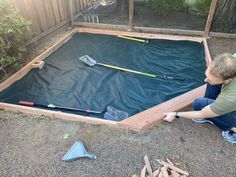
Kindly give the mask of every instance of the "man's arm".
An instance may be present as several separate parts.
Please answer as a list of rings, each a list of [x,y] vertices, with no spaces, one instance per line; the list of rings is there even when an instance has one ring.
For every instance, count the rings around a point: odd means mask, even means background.
[[[219,116],[211,110],[210,105],[209,105],[205,107],[200,111],[194,111],[182,112],[178,112],[179,117],[189,119],[198,119],[209,118]],[[168,112],[170,113],[165,113],[165,117],[162,119],[169,122],[172,122],[175,118],[176,112]]]

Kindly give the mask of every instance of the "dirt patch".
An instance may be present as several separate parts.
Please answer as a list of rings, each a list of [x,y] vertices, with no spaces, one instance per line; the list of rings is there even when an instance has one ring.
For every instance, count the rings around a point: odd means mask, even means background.
[[[221,39],[217,38],[212,38],[208,40],[209,49],[212,56],[213,57],[220,54],[227,52],[232,53],[236,53],[236,49],[235,51],[236,45],[236,39],[227,39],[219,38]]]
[[[148,130],[138,133],[123,130],[104,126],[98,126],[75,122],[67,122],[59,120],[53,120],[45,117],[37,116],[29,116],[24,114],[5,111],[0,111],[0,143],[1,147],[0,152],[0,176],[8,177],[17,176],[52,176],[58,177],[63,176],[72,177],[76,176],[83,177],[112,177],[116,176],[123,177],[130,177],[134,174],[139,175],[144,163],[143,157],[147,154],[153,168],[157,168],[158,165],[155,159],[159,158],[164,160],[168,158],[174,162],[179,163],[181,168],[188,171],[192,177],[231,177],[235,176],[236,172],[235,166],[236,160],[235,156],[236,152],[235,146],[225,141],[221,135],[220,130],[215,127],[208,124],[201,124],[193,123],[189,120],[180,119],[171,124],[167,123],[163,123]],[[88,151],[97,155],[98,159],[94,160],[88,159],[81,159],[71,162],[62,162],[62,157],[76,140],[82,140],[87,147]],[[225,52],[235,52],[236,40],[216,39],[210,39],[209,43],[212,56]],[[42,43],[32,50],[30,54],[32,58],[39,54],[64,35],[62,34],[52,39],[49,44]],[[63,135],[69,133],[69,139],[63,139]]]
[[[140,133],[126,132],[126,131],[105,126],[97,126],[74,122],[67,122],[58,120],[44,119],[39,120],[33,116],[28,116],[23,114],[4,111],[0,111],[1,118],[0,123],[1,161],[0,165],[1,169],[0,175],[5,177],[10,176],[55,176],[106,177],[120,176],[125,177],[131,176],[134,174],[139,174],[144,165],[143,156],[148,153],[152,167],[157,169],[158,165],[155,159],[159,158],[164,159],[168,158],[175,162],[180,164],[180,167],[190,172],[191,176],[199,177],[200,176],[218,177],[223,176],[233,176],[236,172],[234,166],[236,162],[234,155],[236,151],[234,146],[224,141],[220,135],[220,131],[214,127],[209,125],[202,125],[194,124],[190,121],[181,119],[172,124],[163,123],[149,130]],[[81,159],[70,162],[62,162],[62,157],[76,140],[82,140],[87,147],[88,151],[96,154],[98,159],[94,160],[86,159]],[[69,140],[63,140],[63,135],[67,133],[70,135]]]

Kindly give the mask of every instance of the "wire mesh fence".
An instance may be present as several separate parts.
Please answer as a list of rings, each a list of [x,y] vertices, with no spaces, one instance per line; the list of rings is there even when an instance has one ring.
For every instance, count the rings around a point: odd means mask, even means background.
[[[97,23],[117,25],[129,25],[129,16],[133,14],[133,16],[131,24],[135,27],[161,28],[168,29],[180,29],[187,30],[204,31],[207,20],[208,15],[212,0],[132,0],[134,1],[126,0],[94,0],[94,5],[82,12],[76,20],[79,22]],[[218,0],[212,26],[211,31],[217,32],[232,33],[236,33],[236,16],[232,14],[236,14],[236,1],[226,0]],[[134,11],[129,13],[130,6],[134,6]]]
[[[206,4],[206,8],[201,10],[196,7],[187,1],[185,0],[135,0],[134,24],[134,26],[146,27],[159,28],[180,29],[193,30],[203,30],[207,19],[209,4]]]
[[[107,24],[120,25],[126,25],[128,24],[129,12],[129,0],[97,0],[91,7],[81,12],[80,16],[75,20],[79,22],[99,23]]]
[[[134,18],[133,25],[140,27],[163,28],[177,29],[200,30],[204,30],[205,25],[207,18],[208,12],[210,5],[210,1],[203,4],[207,6],[205,8],[197,6],[187,0],[133,0],[134,12]],[[82,22],[90,22],[92,23],[97,22],[106,24],[110,24],[127,25],[129,20],[129,8],[131,4],[129,0],[97,0],[95,5],[90,9],[88,9],[89,12],[86,11],[81,14],[80,18],[77,19],[77,21]],[[94,18],[94,14],[96,14]],[[202,6],[202,4],[199,5]]]
[[[236,1],[234,0],[218,0],[214,17],[212,22],[211,31],[215,32],[228,33],[232,33],[236,34]]]
[[[126,28],[135,27],[167,29],[174,29],[198,31],[204,31],[206,24],[209,11],[212,2],[217,1],[215,13],[211,25],[210,32],[231,33],[236,34],[236,0],[73,0],[44,0],[40,3],[35,0],[20,0],[20,3],[16,0],[12,0],[17,8],[19,9],[21,14],[27,19],[31,21],[34,34],[39,34],[61,23],[69,22],[70,10],[71,7],[75,22],[85,22],[90,24],[90,26],[94,24],[105,24],[105,27],[111,25],[123,25],[128,27]],[[70,1],[71,1],[72,7],[68,6]]]

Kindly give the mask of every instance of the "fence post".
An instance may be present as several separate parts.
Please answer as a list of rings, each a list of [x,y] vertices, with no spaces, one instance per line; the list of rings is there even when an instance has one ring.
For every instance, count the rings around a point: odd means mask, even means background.
[[[211,28],[212,21],[215,11],[218,0],[212,0],[211,5],[210,7],[208,16],[207,21],[205,26],[204,35],[205,36],[209,36],[210,26]]]
[[[72,0],[69,0],[69,4],[70,14],[70,21],[72,27],[74,23],[73,12],[73,4]]]
[[[129,25],[128,30],[131,31],[132,31],[133,27],[133,23],[134,13],[134,0],[130,0],[129,9]]]

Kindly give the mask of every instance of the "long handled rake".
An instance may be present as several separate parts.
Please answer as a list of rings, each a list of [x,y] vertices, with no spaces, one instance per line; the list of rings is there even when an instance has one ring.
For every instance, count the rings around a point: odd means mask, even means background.
[[[101,63],[99,63],[89,56],[87,55],[85,55],[79,58],[82,62],[83,62],[91,67],[96,66],[94,65],[98,65],[113,69],[124,71],[137,74],[153,78],[158,78],[166,80],[178,80],[182,81],[184,80],[183,78],[179,78],[165,75],[159,75],[151,74],[143,72],[138,71],[125,68],[120,67],[107,64]]]

